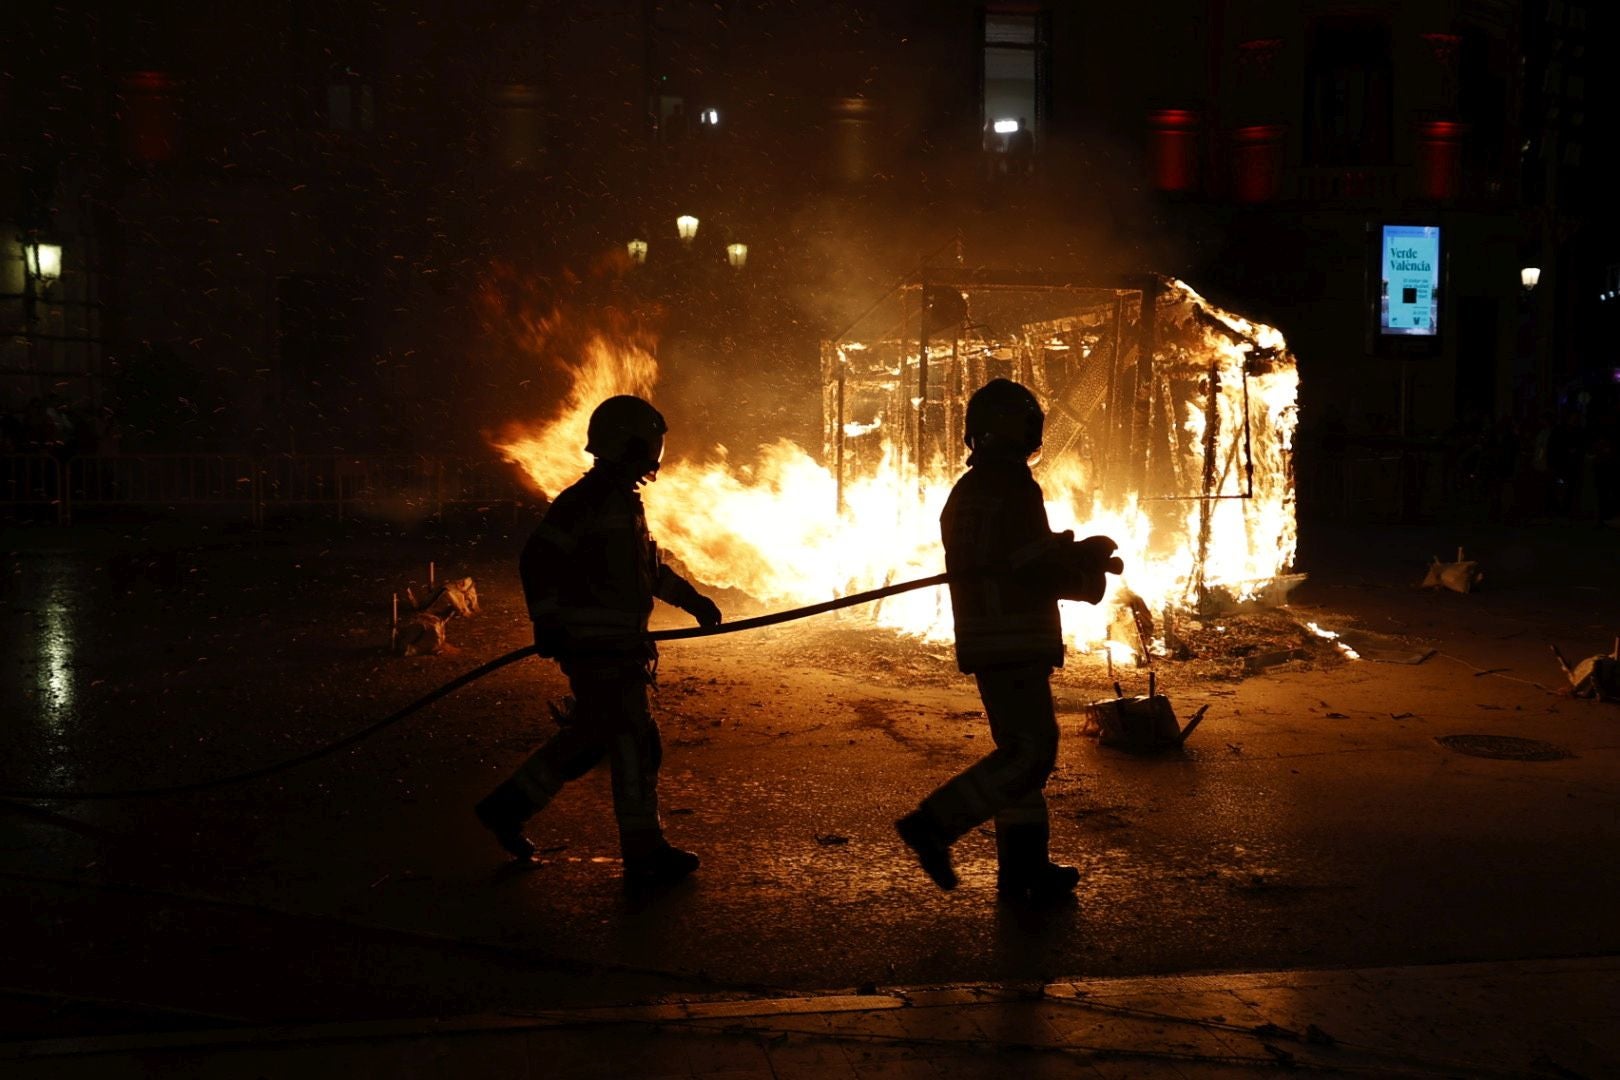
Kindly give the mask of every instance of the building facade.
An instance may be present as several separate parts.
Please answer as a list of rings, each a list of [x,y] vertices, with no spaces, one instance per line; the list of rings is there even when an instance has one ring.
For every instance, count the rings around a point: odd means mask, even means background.
[[[9,32],[21,62],[3,90],[3,408],[19,415],[45,401],[96,419],[80,449],[319,451],[479,445],[479,426],[515,402],[543,409],[519,362],[481,345],[477,295],[493,265],[552,281],[644,240],[630,301],[659,310],[669,342],[720,342],[718,363],[743,362],[744,338],[769,339],[770,366],[814,376],[816,346],[901,275],[934,259],[1018,269],[1172,273],[1231,308],[1279,326],[1302,362],[1302,453],[1332,453],[1335,438],[1421,440],[1469,423],[1556,409],[1594,372],[1608,371],[1616,233],[1605,193],[1616,172],[1603,107],[1614,79],[1612,17],[1603,7],[1553,0],[1440,0],[1370,3],[1179,0],[1142,9],[1047,2],[594,0],[575,4],[427,1],[403,13],[376,5],[280,0],[228,15],[173,2],[86,20],[66,6],[32,8]],[[1418,341],[1378,333],[1377,231],[1389,222],[1439,226],[1443,240],[1438,333]],[[48,285],[24,270],[28,242],[59,245],[62,270]],[[676,239],[679,214],[702,221],[694,243]],[[748,246],[743,272],[727,264],[735,243]],[[1519,280],[1528,265],[1542,271],[1534,291]]]

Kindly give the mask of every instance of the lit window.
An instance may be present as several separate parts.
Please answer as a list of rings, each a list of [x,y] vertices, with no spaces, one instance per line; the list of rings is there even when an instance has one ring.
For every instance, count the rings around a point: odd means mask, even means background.
[[[1050,77],[1050,50],[1044,14],[1005,12],[990,10],[983,13],[983,31],[981,116],[985,151],[1026,159],[1032,157],[1046,109]]]

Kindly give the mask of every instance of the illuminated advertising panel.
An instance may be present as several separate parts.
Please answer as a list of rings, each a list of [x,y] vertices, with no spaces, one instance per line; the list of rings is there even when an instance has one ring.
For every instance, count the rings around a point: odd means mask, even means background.
[[[1441,231],[1439,226],[1402,225],[1382,225],[1382,241],[1379,259],[1381,282],[1379,328],[1380,334],[1432,337],[1438,334],[1441,269]]]

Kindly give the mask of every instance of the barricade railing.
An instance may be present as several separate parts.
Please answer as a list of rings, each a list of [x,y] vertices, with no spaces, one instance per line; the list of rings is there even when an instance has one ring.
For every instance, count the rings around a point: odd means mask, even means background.
[[[1444,454],[1437,447],[1418,444],[1350,446],[1330,463],[1325,480],[1337,486],[1338,511],[1343,520],[1382,521],[1410,520],[1453,510],[1446,486]]]
[[[223,511],[262,525],[268,513],[328,511],[340,520],[355,516],[404,521],[439,515],[449,508],[510,506],[514,512],[537,497],[525,487],[514,465],[491,459],[446,458],[428,455],[318,455],[139,454],[78,456],[64,463],[48,455],[0,455],[0,506],[55,505],[58,522],[69,523],[75,511],[130,509],[186,511]]]
[[[81,456],[68,460],[65,519],[70,520],[73,509],[94,507],[173,508],[223,507],[241,511],[257,522],[256,459],[245,455],[171,455],[131,455]]]
[[[61,462],[55,457],[47,454],[13,454],[0,456],[0,507],[51,507],[51,512],[59,522],[65,521],[67,507],[63,497],[62,470]]]
[[[340,520],[356,513],[394,518],[420,517],[437,512],[436,470],[431,459],[418,455],[356,456],[350,455],[287,455],[261,459],[260,496],[262,508],[330,507]]]

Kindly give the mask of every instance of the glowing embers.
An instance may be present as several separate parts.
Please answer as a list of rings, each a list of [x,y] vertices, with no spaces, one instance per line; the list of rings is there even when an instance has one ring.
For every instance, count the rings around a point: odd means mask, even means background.
[[[1353,660],[1361,659],[1359,653],[1341,638],[1339,633],[1325,629],[1313,621],[1307,621],[1304,625],[1307,630],[1319,637],[1331,641],[1346,658]]]

